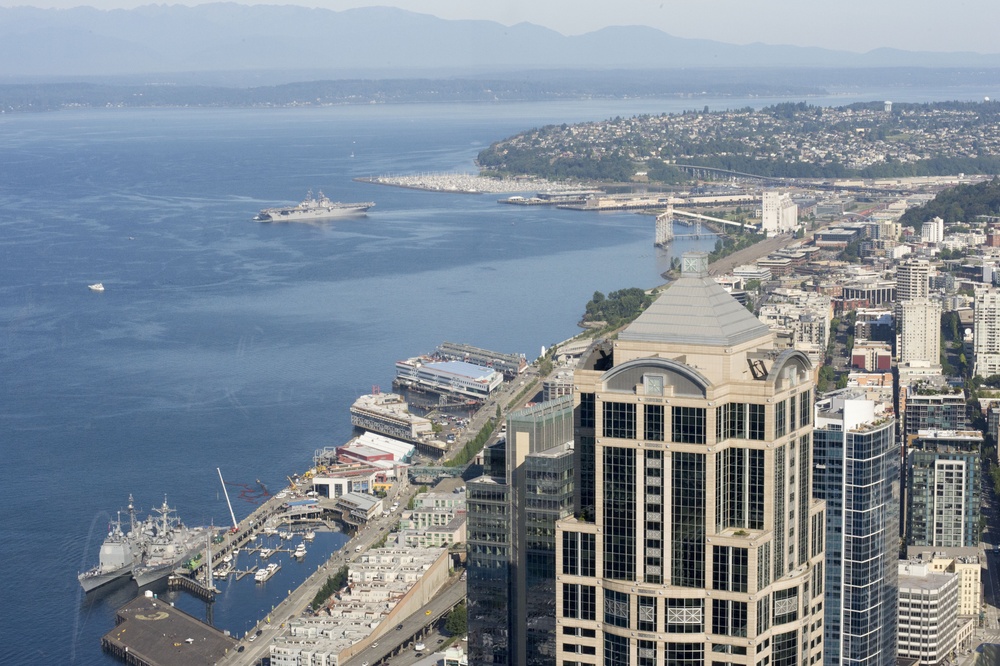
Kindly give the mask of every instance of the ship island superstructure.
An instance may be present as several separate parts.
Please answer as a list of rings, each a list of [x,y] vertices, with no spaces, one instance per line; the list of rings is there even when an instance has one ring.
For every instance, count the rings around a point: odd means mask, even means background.
[[[365,214],[371,208],[375,206],[375,202],[363,202],[347,203],[329,200],[321,191],[315,197],[310,189],[303,201],[294,206],[269,208],[263,209],[253,218],[258,221],[269,222],[315,221]]]

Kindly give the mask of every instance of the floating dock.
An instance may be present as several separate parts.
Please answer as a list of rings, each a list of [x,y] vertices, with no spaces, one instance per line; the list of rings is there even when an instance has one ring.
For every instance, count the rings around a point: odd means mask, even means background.
[[[116,614],[116,626],[102,637],[101,644],[104,651],[133,666],[189,666],[193,664],[214,664],[236,648],[237,643],[235,639],[158,599],[142,596],[134,599],[119,609]]]

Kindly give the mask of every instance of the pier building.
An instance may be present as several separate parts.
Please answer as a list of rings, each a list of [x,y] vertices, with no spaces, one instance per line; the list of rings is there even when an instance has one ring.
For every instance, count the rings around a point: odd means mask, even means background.
[[[465,344],[444,342],[436,350],[436,355],[445,360],[458,360],[494,369],[502,372],[507,379],[512,379],[522,372],[527,368],[527,362],[524,354],[510,354],[491,351]]]
[[[374,392],[360,397],[350,407],[351,422],[354,427],[406,441],[419,441],[433,436],[433,425],[429,419],[411,413],[405,400],[399,394]]]
[[[479,402],[488,399],[503,384],[503,375],[496,370],[463,361],[436,361],[426,355],[396,362],[396,383],[401,386],[427,390],[443,395],[457,396]]]

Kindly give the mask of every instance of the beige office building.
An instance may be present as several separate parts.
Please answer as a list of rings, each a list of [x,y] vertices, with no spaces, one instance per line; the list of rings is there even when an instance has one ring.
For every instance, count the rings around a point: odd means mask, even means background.
[[[639,666],[725,664],[786,666],[822,663],[825,505],[811,496],[813,369],[801,351],[773,349],[773,334],[708,276],[706,254],[685,254],[682,276],[614,340],[596,345],[574,374],[577,515],[556,523],[556,663],[561,666],[620,664]]]

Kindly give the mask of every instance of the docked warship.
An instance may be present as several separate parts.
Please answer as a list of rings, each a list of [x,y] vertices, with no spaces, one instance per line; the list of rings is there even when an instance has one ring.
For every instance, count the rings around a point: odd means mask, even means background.
[[[263,222],[315,221],[364,214],[376,204],[372,202],[345,203],[332,201],[320,191],[316,198],[310,190],[305,199],[297,205],[288,207],[268,208],[262,210],[252,219]]]
[[[140,560],[133,568],[132,576],[140,588],[154,584],[166,578],[179,566],[203,546],[211,529],[204,527],[190,528],[183,524],[164,498],[163,504],[154,510],[159,516],[149,515],[139,528]]]
[[[109,525],[109,531],[100,549],[98,565],[78,575],[78,579],[85,592],[88,593],[113,582],[127,578],[132,574],[136,563],[140,561],[141,549],[137,532],[135,528],[135,513],[133,499],[130,494],[128,508],[130,519],[130,528],[128,533],[122,532],[121,511],[118,512],[118,518]]]

